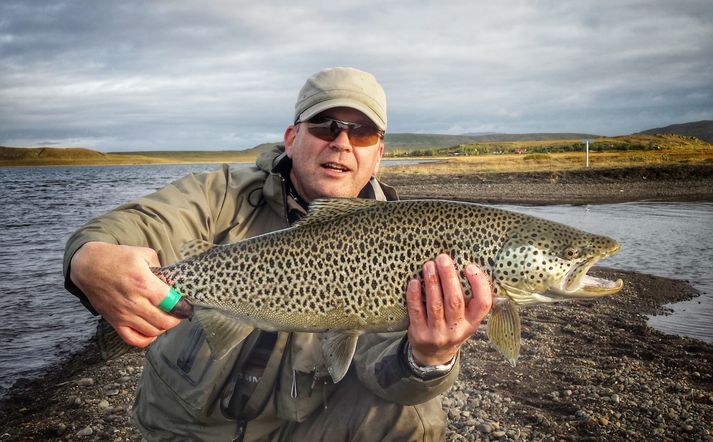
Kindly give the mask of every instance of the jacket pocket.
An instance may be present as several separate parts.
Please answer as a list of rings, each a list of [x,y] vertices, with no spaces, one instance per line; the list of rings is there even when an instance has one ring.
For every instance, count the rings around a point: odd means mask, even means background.
[[[282,419],[297,422],[303,422],[313,413],[323,408],[326,400],[331,394],[335,387],[330,378],[326,377],[315,378],[315,371],[308,372],[300,370],[310,366],[314,367],[318,366],[317,353],[313,347],[318,346],[319,340],[313,335],[294,333],[284,362],[280,372],[275,399],[277,416]]]
[[[161,381],[177,396],[186,409],[191,411],[195,415],[207,415],[213,410],[215,405],[236,361],[239,351],[232,351],[226,356],[219,360],[213,358],[207,343],[203,329],[194,321],[184,320],[180,325],[168,331],[153,344],[147,353],[147,359],[152,367],[157,379],[152,376],[144,376],[144,382],[152,382]]]

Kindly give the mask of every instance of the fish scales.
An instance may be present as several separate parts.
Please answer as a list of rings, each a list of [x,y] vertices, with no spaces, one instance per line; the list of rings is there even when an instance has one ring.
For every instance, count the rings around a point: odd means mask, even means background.
[[[558,223],[500,209],[469,203],[438,200],[383,202],[354,199],[327,199],[314,202],[308,214],[293,227],[226,245],[212,246],[204,253],[155,271],[176,289],[196,308],[196,316],[206,329],[211,348],[219,357],[239,343],[253,327],[275,331],[327,332],[322,346],[327,368],[336,382],[348,368],[358,333],[406,330],[408,323],[405,295],[408,280],[421,274],[422,264],[442,253],[450,254],[458,268],[475,262],[492,278],[496,300],[488,325],[488,334],[493,345],[514,365],[519,353],[520,337],[519,306],[563,300],[599,297],[618,292],[623,284],[587,276],[587,272],[595,263],[619,251],[618,242],[605,236],[595,235]],[[466,296],[470,297],[468,282],[461,276]]]
[[[161,272],[181,293],[188,294],[193,302],[217,306],[240,315],[249,315],[256,320],[277,321],[295,325],[293,331],[310,331],[339,328],[384,331],[404,329],[407,318],[404,295],[409,279],[420,274],[422,263],[442,253],[449,253],[461,267],[469,262],[477,262],[490,273],[488,258],[493,256],[506,231],[518,219],[492,208],[434,201],[366,206],[346,216],[259,236],[231,245],[217,246],[205,255],[167,267]],[[481,213],[474,218],[473,209]]]

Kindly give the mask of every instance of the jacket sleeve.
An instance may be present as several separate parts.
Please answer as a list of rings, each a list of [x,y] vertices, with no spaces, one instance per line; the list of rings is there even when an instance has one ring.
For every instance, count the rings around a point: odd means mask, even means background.
[[[403,331],[393,333],[367,334],[360,336],[354,360],[354,364],[360,381],[376,395],[388,401],[406,405],[413,405],[425,402],[447,391],[455,382],[458,376],[460,365],[459,358],[450,373],[441,377],[430,380],[423,380],[415,376],[411,371],[406,360],[405,350],[407,339]]]
[[[215,242],[222,230],[229,228],[231,224],[238,222],[245,209],[239,206],[247,205],[249,198],[234,198],[252,184],[250,178],[256,173],[231,174],[226,164],[221,169],[213,172],[188,175],[151,194],[117,208],[108,213],[91,220],[70,237],[65,248],[63,267],[66,289],[78,297],[89,310],[96,314],[85,296],[74,284],[69,277],[71,259],[78,249],[87,242],[96,241],[115,244],[148,247],[156,250],[162,265],[178,261],[180,257],[180,248],[189,241],[196,239]]]

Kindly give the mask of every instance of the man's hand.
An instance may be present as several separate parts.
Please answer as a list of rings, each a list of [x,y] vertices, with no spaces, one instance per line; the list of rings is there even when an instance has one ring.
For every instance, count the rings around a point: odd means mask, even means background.
[[[146,347],[165,331],[179,324],[180,320],[164,312],[157,307],[168,293],[169,287],[150,271],[150,267],[160,266],[156,252],[148,248],[116,245],[98,242],[88,242],[81,247],[72,258],[70,269],[70,278],[81,291],[85,294],[96,311],[110,323],[125,342],[136,347]]]
[[[447,364],[456,356],[461,346],[478,328],[481,322],[490,310],[493,300],[492,286],[488,276],[473,263],[465,268],[465,273],[471,287],[473,298],[466,304],[458,273],[451,258],[445,254],[440,254],[435,261],[428,261],[423,266],[423,274],[425,289],[425,304],[422,298],[421,282],[417,279],[410,281],[407,290],[407,302],[410,324],[408,330],[408,337],[415,362],[421,366]]]

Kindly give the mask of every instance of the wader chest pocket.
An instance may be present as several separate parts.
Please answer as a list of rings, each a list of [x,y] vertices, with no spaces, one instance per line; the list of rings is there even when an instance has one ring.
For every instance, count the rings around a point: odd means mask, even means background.
[[[206,410],[216,400],[235,362],[237,351],[233,352],[218,361],[212,357],[203,329],[194,321],[183,321],[179,326],[170,330],[153,344],[147,354],[147,359],[160,379],[183,401],[185,406],[193,411]]]

